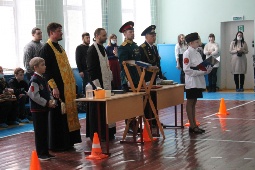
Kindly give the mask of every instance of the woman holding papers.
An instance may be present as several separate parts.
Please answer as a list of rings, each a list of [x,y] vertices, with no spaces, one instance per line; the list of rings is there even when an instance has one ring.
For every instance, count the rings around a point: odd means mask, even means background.
[[[248,48],[246,43],[244,40],[243,33],[240,31],[238,31],[235,38],[231,43],[230,46],[230,50],[229,50],[232,55],[231,60],[231,71],[233,75],[234,73],[234,79],[236,87],[236,92],[242,92],[244,91],[243,87],[245,78],[245,76],[247,69],[247,60],[246,55],[248,52]],[[239,81],[239,76],[240,78],[240,84]]]
[[[210,35],[209,33],[209,43],[206,44],[204,50],[204,54],[206,55],[206,59],[210,57],[210,56],[214,56],[212,57],[217,58],[219,55],[219,46],[216,42],[215,44],[215,35],[211,33]],[[217,70],[219,66],[219,63],[218,63],[214,65],[213,69],[209,75],[208,73],[208,77],[209,87],[208,92],[216,92],[217,75]]]

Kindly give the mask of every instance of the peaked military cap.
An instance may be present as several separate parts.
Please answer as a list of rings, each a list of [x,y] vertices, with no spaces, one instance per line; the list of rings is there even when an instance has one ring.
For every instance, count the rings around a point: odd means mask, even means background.
[[[186,43],[187,42],[188,43],[199,39],[199,37],[198,33],[191,33],[185,36]]]
[[[132,21],[128,21],[130,22],[127,22],[123,25],[122,26],[119,30],[120,33],[124,33],[124,31],[129,30],[134,30],[133,26],[134,28],[134,22]]]
[[[156,26],[154,25],[152,25],[148,27],[142,32],[141,36],[145,36],[147,34],[156,34],[155,30],[156,28]]]

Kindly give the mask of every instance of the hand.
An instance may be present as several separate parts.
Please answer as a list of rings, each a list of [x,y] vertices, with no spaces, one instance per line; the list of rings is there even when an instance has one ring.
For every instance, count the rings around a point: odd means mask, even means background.
[[[180,65],[178,65],[175,67],[179,70],[181,70],[181,69]]]
[[[59,92],[58,88],[54,88],[53,91],[53,95],[55,98],[59,98]]]
[[[117,50],[114,49],[113,52],[114,55],[117,56],[118,56],[118,54]]]
[[[55,108],[56,106],[53,102],[53,100],[49,100],[48,105],[49,108]]]
[[[14,92],[14,90],[10,88],[8,88],[8,93],[9,91],[12,95]]]
[[[19,98],[21,98],[27,94],[19,94]]]
[[[207,71],[205,71],[205,74],[209,74],[212,70],[214,68],[210,65],[209,64],[206,68]]]
[[[83,72],[79,72],[80,77],[83,78],[84,78],[84,73]]]

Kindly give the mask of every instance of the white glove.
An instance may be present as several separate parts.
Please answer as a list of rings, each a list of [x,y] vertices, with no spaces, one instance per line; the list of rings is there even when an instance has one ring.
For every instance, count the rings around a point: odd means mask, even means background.
[[[101,87],[100,83],[98,79],[92,81],[93,83],[96,87],[100,87],[101,89]]]
[[[214,68],[210,65],[209,64],[206,68],[207,71],[205,71],[205,74],[209,74],[212,70]]]

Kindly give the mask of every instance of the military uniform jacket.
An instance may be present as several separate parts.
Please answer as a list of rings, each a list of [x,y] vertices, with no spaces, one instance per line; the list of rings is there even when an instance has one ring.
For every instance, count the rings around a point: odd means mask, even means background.
[[[150,46],[146,41],[144,43],[139,46],[139,48],[141,56],[141,61],[148,63],[154,66],[156,66],[160,69],[158,73],[156,74],[161,78],[162,78],[162,74],[160,64],[160,59],[157,48],[155,45]],[[151,80],[152,72],[146,72],[145,79],[146,83],[147,82]]]
[[[129,60],[133,60],[140,61],[141,57],[140,56],[139,48],[136,43],[129,40],[126,40],[119,46],[118,51],[119,61],[121,69],[121,74],[120,72],[121,78],[121,85],[126,84],[127,84],[126,74],[125,73],[124,68],[122,64],[123,61]],[[140,78],[140,77],[137,71],[136,67],[130,66],[128,66],[129,72],[133,81],[134,85],[137,86],[139,82]]]

